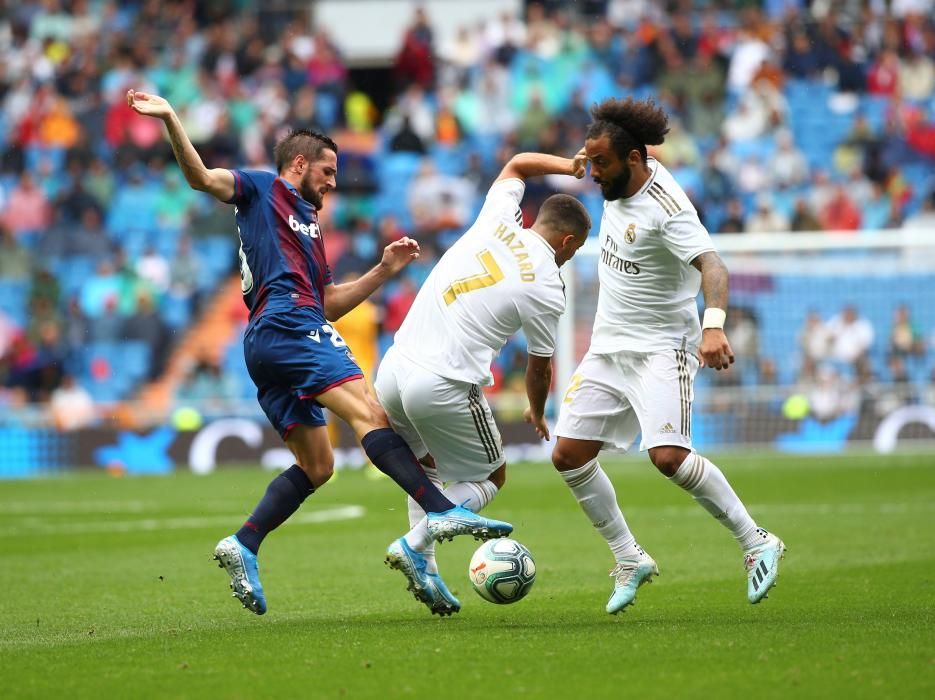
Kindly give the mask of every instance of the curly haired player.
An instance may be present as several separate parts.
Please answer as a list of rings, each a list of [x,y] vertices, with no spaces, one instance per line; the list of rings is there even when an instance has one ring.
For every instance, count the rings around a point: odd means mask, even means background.
[[[653,464],[731,531],[744,553],[750,603],[758,603],[774,585],[785,546],[778,537],[757,526],[719,468],[691,447],[691,409],[694,376],[701,365],[724,370],[735,359],[723,329],[728,301],[728,273],[689,199],[667,170],[647,153],[646,146],[661,144],[668,130],[666,114],[651,101],[608,99],[594,107],[584,149],[591,166],[591,174],[606,200],[599,236],[599,295],[590,348],[575,372],[566,391],[555,430],[558,439],[552,455],[553,463],[600,534],[605,538],[617,562],[611,573],[616,587],[605,609],[614,615],[633,603],[639,586],[659,573],[656,563],[636,542],[618,505],[613,485],[597,461],[601,449],[627,450],[639,432]],[[703,323],[699,324],[695,298],[702,289],[706,308]]]

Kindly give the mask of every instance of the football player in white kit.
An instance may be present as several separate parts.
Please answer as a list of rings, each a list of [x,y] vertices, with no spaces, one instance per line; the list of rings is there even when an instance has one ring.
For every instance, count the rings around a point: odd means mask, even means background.
[[[523,416],[545,440],[550,435],[543,413],[552,377],[551,364],[559,318],[565,308],[564,284],[558,269],[584,244],[592,223],[586,210],[576,198],[560,193],[544,201],[531,228],[523,228],[520,207],[527,177],[556,173],[582,178],[586,167],[583,152],[571,159],[536,153],[521,153],[510,159],[492,185],[475,223],[440,259],[421,289],[380,366],[373,386],[394,430],[403,437],[424,466],[427,474],[453,501],[477,513],[493,499],[505,482],[505,465],[500,434],[481,388],[492,384],[491,363],[512,335],[522,329],[527,339],[526,389],[529,405]],[[460,610],[460,602],[450,593],[438,573],[432,537],[428,534],[424,511],[410,498],[407,506],[411,531],[390,545],[385,562],[406,575],[409,590],[435,614],[449,615]]]
[[[668,129],[666,114],[651,101],[609,99],[593,107],[584,150],[606,202],[600,228],[599,295],[590,348],[572,377],[561,404],[552,461],[592,523],[607,542],[615,558],[615,589],[605,609],[613,615],[634,602],[638,587],[659,573],[655,561],[637,544],[618,505],[613,485],[597,461],[601,449],[627,450],[639,432],[653,464],[731,531],[744,553],[750,603],[758,603],[774,584],[785,547],[778,537],[757,526],[719,468],[691,448],[691,407],[694,375],[702,365],[725,370],[735,359],[723,329],[728,301],[728,273],[688,197],[665,168],[647,154],[646,146],[661,144]],[[705,308],[703,324],[699,324],[696,303],[699,287],[704,294]]]

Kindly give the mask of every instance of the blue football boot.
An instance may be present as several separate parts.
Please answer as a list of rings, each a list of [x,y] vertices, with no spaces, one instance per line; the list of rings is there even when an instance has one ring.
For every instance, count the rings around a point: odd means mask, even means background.
[[[514,526],[505,522],[486,518],[462,506],[457,506],[446,511],[427,513],[427,527],[433,538],[439,542],[446,539],[450,541],[456,536],[470,534],[477,540],[485,540],[506,537],[512,532]]]
[[[219,561],[219,567],[225,569],[231,580],[230,585],[234,596],[242,602],[243,606],[258,615],[263,615],[267,610],[267,605],[258,573],[257,557],[251,551],[241,544],[234,534],[221,540],[216,546],[213,559]]]
[[[766,597],[770,589],[775,586],[779,571],[779,563],[784,558],[785,546],[783,542],[773,534],[764,531],[764,541],[753,548],[744,552],[744,565],[747,573],[748,585],[748,599],[751,604],[756,604]]]
[[[638,588],[645,583],[651,583],[653,576],[658,576],[659,572],[657,563],[640,548],[637,559],[618,562],[609,575],[615,579],[615,588],[606,606],[606,612],[616,615],[630,605],[634,603]]]
[[[402,536],[388,547],[385,562],[390,568],[395,569],[403,573],[407,580],[407,590],[411,592],[417,600],[426,604],[431,610],[436,603],[436,588],[429,580],[426,573],[427,562],[423,554],[411,548]]]
[[[435,588],[435,602],[430,608],[432,613],[443,617],[460,611],[461,607],[460,601],[450,592],[443,580],[438,573],[427,574],[428,581]]]

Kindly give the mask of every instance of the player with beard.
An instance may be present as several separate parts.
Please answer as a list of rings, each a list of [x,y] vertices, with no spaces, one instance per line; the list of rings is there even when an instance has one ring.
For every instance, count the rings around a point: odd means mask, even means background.
[[[606,200],[599,235],[599,296],[590,347],[572,377],[561,405],[552,460],[591,522],[607,542],[615,558],[615,589],[605,609],[615,615],[633,602],[639,586],[659,573],[655,561],[636,543],[618,504],[613,486],[597,460],[602,449],[625,451],[641,432],[641,444],[658,470],[683,489],[734,535],[744,554],[749,601],[757,604],[774,584],[785,547],[778,537],[757,526],[719,468],[692,448],[691,409],[694,376],[701,365],[725,370],[735,359],[723,329],[728,301],[728,273],[688,197],[664,166],[647,155],[647,145],[661,145],[668,130],[666,114],[651,101],[608,99],[594,107],[584,149],[591,166],[591,174]],[[700,288],[703,292],[706,312],[700,325],[695,301]]]
[[[405,237],[386,246],[380,263],[354,282],[334,285],[326,257],[317,215],[327,194],[336,187],[337,145],[328,137],[306,129],[293,130],[274,147],[277,174],[253,170],[208,169],[195,150],[170,104],[162,97],[129,90],[126,101],[137,113],[162,119],[179,166],[191,187],[208,193],[223,202],[233,204],[240,241],[241,287],[250,315],[244,338],[245,360],[263,410],[295,456],[295,464],[274,478],[251,515],[237,533],[219,541],[214,556],[229,575],[234,595],[252,612],[263,615],[268,609],[258,574],[256,555],[265,536],[292,515],[309,495],[332,477],[334,460],[322,407],[344,419],[355,432],[371,462],[397,482],[428,514],[428,528],[435,540],[468,533],[479,539],[505,536],[512,531],[510,524],[482,517],[449,501],[427,476],[404,440],[390,429],[385,414],[368,389],[361,371],[345,342],[330,323],[350,311],[419,255],[419,244]]]

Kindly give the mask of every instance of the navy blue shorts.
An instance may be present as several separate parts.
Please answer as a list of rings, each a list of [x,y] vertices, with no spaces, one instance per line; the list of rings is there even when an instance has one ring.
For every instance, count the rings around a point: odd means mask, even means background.
[[[257,388],[257,398],[269,421],[285,440],[294,425],[322,426],[326,424],[322,407],[314,398],[340,384],[363,377],[363,373],[354,359],[345,342],[330,324],[322,323],[296,314],[270,314],[255,321],[248,329],[244,339],[244,350],[247,369]]]

